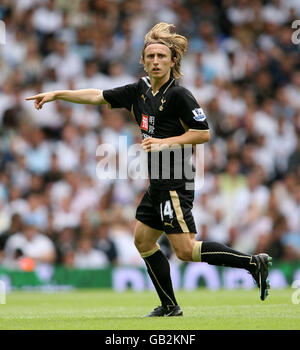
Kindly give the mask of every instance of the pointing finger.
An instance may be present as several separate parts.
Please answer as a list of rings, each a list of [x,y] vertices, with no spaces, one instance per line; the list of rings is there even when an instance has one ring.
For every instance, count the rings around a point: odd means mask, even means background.
[[[26,96],[25,100],[33,100],[38,98],[38,95],[33,96],[27,97]]]

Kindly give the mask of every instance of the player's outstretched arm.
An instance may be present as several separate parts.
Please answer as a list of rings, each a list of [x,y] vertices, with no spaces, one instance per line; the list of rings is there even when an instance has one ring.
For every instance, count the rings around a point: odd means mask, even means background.
[[[81,89],[79,90],[60,90],[43,93],[38,94],[33,96],[27,97],[26,100],[34,100],[34,104],[36,109],[41,109],[44,103],[50,102],[58,99],[70,102],[82,104],[87,104],[98,105],[102,104],[107,103],[103,97],[102,90],[94,89]]]

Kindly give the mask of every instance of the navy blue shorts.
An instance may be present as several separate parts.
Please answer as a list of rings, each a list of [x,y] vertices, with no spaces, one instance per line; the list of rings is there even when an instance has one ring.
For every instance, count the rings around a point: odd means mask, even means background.
[[[183,188],[172,190],[162,190],[154,189],[150,186],[140,202],[136,212],[136,219],[149,226],[152,228],[163,231],[167,234],[172,233],[196,233],[196,228],[192,212],[194,197],[194,191]]]

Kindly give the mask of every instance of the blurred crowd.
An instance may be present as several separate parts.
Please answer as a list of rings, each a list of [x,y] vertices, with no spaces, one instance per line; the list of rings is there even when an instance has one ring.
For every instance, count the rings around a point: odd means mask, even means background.
[[[0,18],[6,25],[6,43],[0,46],[0,262],[4,267],[30,269],[40,263],[54,263],[76,268],[96,268],[122,264],[138,265],[143,263],[133,243],[134,216],[136,207],[148,185],[147,179],[99,179],[96,170],[100,157],[96,155],[97,146],[104,144],[118,145],[120,135],[126,137],[128,147],[140,141],[139,131],[132,116],[126,110],[110,110],[105,106],[79,105],[58,101],[47,104],[39,111],[35,110],[32,102],[24,101],[25,97],[50,90],[90,88],[107,89],[134,82],[145,74],[139,62],[144,36],[151,26],[160,21],[173,23],[178,31],[189,39],[188,51],[182,63],[183,77],[180,83],[190,89],[207,114],[211,132],[211,142],[204,146],[204,184],[196,191],[194,213],[197,229],[197,239],[218,241],[247,253],[267,252],[279,260],[300,260],[300,44],[292,41],[293,21],[300,18],[300,2],[296,0],[120,0],[1,0],[0,5]],[[164,235],[160,244],[169,257],[175,259]]]

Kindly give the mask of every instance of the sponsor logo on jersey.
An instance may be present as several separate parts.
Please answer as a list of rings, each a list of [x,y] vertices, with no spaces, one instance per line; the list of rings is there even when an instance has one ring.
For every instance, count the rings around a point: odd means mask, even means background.
[[[194,114],[193,119],[197,121],[203,121],[207,118],[206,117],[202,108],[196,108],[191,112]]]
[[[149,117],[146,115],[142,114],[142,118],[141,125],[140,124],[141,129],[146,130],[144,131],[148,131],[149,121]]]

